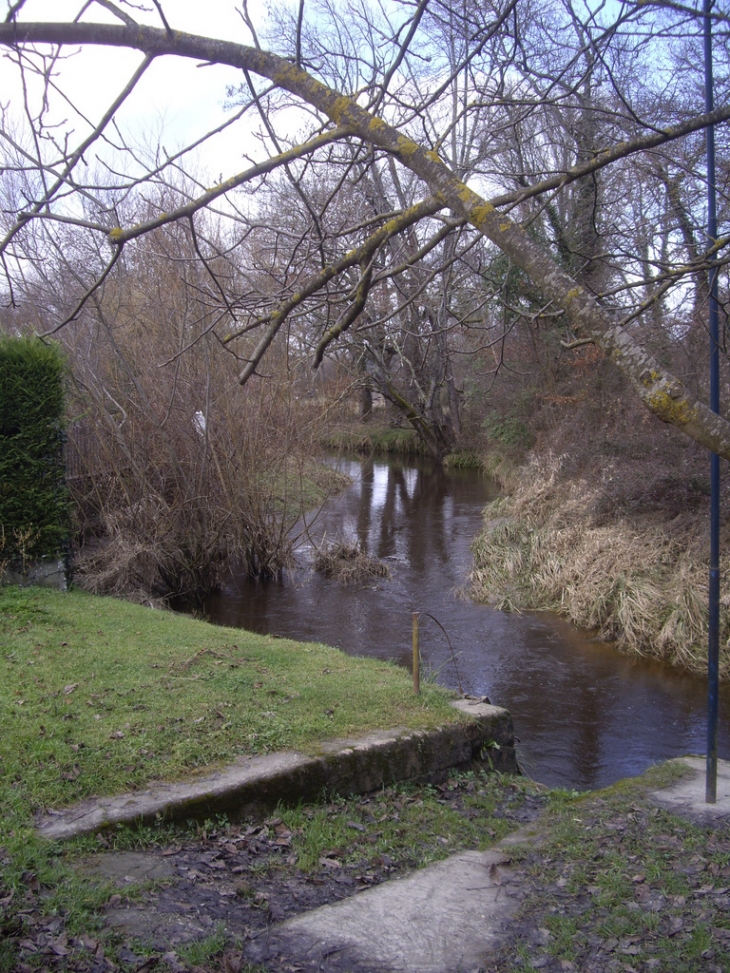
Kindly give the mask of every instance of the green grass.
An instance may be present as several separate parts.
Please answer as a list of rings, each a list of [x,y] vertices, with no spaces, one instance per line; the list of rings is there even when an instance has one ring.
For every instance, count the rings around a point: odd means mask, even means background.
[[[407,672],[383,661],[352,658],[324,645],[298,643],[210,625],[191,618],[85,593],[0,587],[0,899],[11,893],[8,908],[0,908],[0,972],[15,971],[19,916],[25,896],[41,899],[45,916],[62,915],[69,935],[101,933],[101,908],[110,890],[81,878],[72,867],[75,856],[96,846],[93,837],[62,845],[37,838],[32,825],[34,811],[65,806],[92,795],[107,795],[143,787],[152,781],[186,779],[242,754],[258,754],[286,748],[314,752],[323,740],[401,725],[424,729],[460,719],[448,703],[450,694],[434,686],[424,686],[420,697],[414,697]],[[118,830],[114,842],[143,848],[166,837],[166,826]],[[218,949],[215,938],[197,950]]]
[[[551,808],[543,823],[545,838],[538,848],[525,849],[524,863],[529,891],[517,917],[525,933],[496,968],[500,973],[513,968],[515,952],[522,957],[521,969],[533,970],[545,964],[533,962],[549,954],[564,969],[636,969],[695,973],[700,970],[729,969],[730,914],[725,907],[730,866],[730,826],[726,821],[711,828],[696,826],[648,803],[646,792],[676,781],[684,773],[679,765],[670,763],[599,792],[573,796],[564,792],[551,794]],[[541,929],[545,938],[540,950],[535,947]]]
[[[297,867],[306,872],[318,872],[322,856],[334,857],[343,864],[370,863],[386,854],[396,861],[405,862],[411,867],[422,867],[465,848],[482,850],[491,846],[515,828],[507,818],[493,816],[497,806],[504,801],[507,788],[504,779],[497,774],[468,771],[451,775],[447,784],[436,786],[405,783],[376,792],[363,798],[336,799],[327,804],[279,810],[278,815],[293,834],[292,847],[297,856]],[[466,815],[451,807],[449,801],[450,793],[462,789],[468,793],[465,802],[469,810]],[[530,790],[530,782],[516,781],[509,792],[517,806],[524,789]]]
[[[39,808],[65,806],[87,796],[122,792],[158,779],[179,780],[239,756],[292,748],[311,752],[325,739],[399,725],[422,729],[458,719],[448,704],[448,693],[427,685],[419,698],[412,695],[407,674],[390,663],[348,657],[334,649],[316,644],[304,644],[214,626],[186,617],[75,591],[66,593],[9,587],[0,590],[0,760],[2,764],[1,800],[6,813],[0,827],[0,837]]]

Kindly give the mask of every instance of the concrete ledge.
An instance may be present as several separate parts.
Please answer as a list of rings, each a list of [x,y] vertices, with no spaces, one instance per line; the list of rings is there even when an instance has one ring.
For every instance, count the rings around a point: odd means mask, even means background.
[[[64,559],[60,558],[45,558],[34,562],[25,570],[17,570],[8,566],[4,572],[0,572],[0,584],[7,585],[17,585],[22,587],[35,586],[55,588],[62,591],[68,590],[66,566]]]
[[[368,792],[397,781],[413,779],[437,779],[452,768],[466,765],[477,759],[489,762],[495,771],[518,772],[514,749],[514,730],[509,712],[478,700],[465,699],[452,704],[471,719],[428,731],[410,731],[403,728],[373,732],[357,739],[329,741],[321,745],[319,754],[311,756],[291,751],[240,759],[230,766],[193,781],[156,785],[146,790],[113,797],[89,799],[67,809],[43,813],[36,817],[37,833],[52,840],[96,832],[119,824],[165,820],[202,820],[224,813],[231,821],[274,808],[277,804],[319,799],[323,791],[345,795]]]

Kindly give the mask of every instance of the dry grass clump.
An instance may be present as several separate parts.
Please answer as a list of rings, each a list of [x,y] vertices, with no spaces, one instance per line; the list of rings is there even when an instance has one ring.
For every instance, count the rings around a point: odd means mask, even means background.
[[[317,550],[314,561],[314,569],[328,578],[337,580],[345,584],[362,583],[374,578],[390,579],[391,573],[389,567],[382,561],[363,552],[359,543],[345,540],[339,540],[332,542],[324,542]]]
[[[596,524],[592,515],[602,484],[561,477],[562,458],[550,455],[530,463],[511,497],[497,499],[485,509],[485,528],[473,545],[474,565],[471,580],[474,596],[503,608],[550,609],[565,615],[576,625],[597,630],[602,638],[615,641],[622,651],[653,657],[697,672],[706,668],[707,634],[707,553],[703,542],[707,530],[697,531],[697,520],[677,519],[666,526],[624,517],[608,524]],[[730,676],[730,600],[721,603],[721,673]],[[722,567],[730,570],[730,559]]]

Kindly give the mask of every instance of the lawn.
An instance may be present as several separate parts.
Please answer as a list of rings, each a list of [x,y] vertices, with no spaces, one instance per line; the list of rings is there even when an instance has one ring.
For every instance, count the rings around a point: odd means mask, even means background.
[[[420,697],[414,696],[406,672],[386,662],[351,657],[321,644],[300,643],[215,626],[187,617],[76,591],[66,592],[8,587],[0,590],[0,721],[1,800],[5,811],[0,838],[19,824],[27,824],[35,809],[64,806],[91,795],[106,795],[144,786],[154,780],[179,780],[240,756],[291,748],[311,752],[321,740],[396,726],[424,729],[459,719],[448,704],[449,694],[435,686],[425,686]]]

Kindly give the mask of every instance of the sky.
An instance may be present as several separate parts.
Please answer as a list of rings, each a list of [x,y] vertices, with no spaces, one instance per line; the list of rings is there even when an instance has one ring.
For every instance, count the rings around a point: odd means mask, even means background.
[[[120,123],[140,143],[156,143],[158,136],[167,151],[171,152],[214,127],[231,115],[223,110],[227,86],[240,84],[241,72],[222,66],[197,67],[196,63],[179,58],[165,57],[155,61],[117,116]],[[59,84],[88,118],[96,121],[123,87],[142,58],[137,52],[99,48],[88,48],[67,59],[60,68]],[[162,6],[170,26],[183,31],[250,43],[250,34],[236,12],[237,0],[162,0]],[[245,153],[256,154],[256,143],[240,125],[234,131],[217,137],[214,143],[198,152],[197,165],[212,178],[229,175],[246,167]],[[27,0],[19,18],[28,21],[73,20],[82,5],[81,0]],[[0,61],[0,102],[14,114],[23,107],[17,71],[4,56]],[[135,0],[123,9],[142,22],[162,26],[151,0]],[[88,130],[60,100],[56,108],[58,120],[69,119],[77,142]],[[83,18],[88,21],[118,22],[112,14],[96,4]],[[249,12],[259,30],[265,18],[264,0],[249,0]],[[9,7],[9,0],[0,0],[3,20]]]

